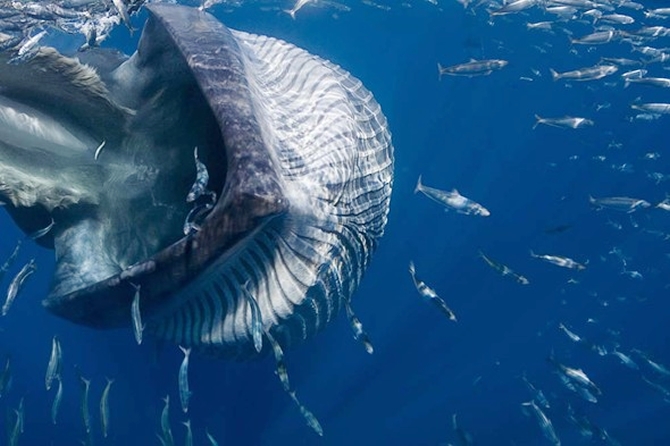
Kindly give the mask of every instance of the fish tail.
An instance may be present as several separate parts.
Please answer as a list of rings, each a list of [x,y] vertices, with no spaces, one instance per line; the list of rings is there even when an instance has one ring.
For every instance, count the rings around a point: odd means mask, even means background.
[[[422,175],[419,175],[417,183],[414,190],[414,193],[420,192],[423,186],[422,181]]]
[[[295,20],[296,16],[295,18],[296,11],[292,10],[284,10],[282,11],[288,14],[289,14],[292,19]]]
[[[541,123],[542,119],[539,115],[535,114],[535,117],[536,121],[532,128],[534,129]]]
[[[442,66],[438,61],[437,65],[438,69],[438,81],[441,81],[443,74],[443,68]]]
[[[191,351],[191,347],[185,348],[180,345],[179,347],[181,351],[182,351],[185,356],[189,356]]]
[[[630,84],[631,83],[629,78],[625,78],[624,81],[624,88],[628,88]]]
[[[411,262],[410,260],[409,265],[409,270],[410,274],[414,275],[415,273],[415,266],[412,260]]]
[[[549,70],[553,80],[555,81],[559,79],[560,79],[561,75],[553,69],[550,68]]]

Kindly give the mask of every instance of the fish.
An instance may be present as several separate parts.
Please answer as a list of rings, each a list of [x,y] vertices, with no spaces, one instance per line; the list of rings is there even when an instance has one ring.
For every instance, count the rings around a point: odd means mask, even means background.
[[[81,382],[82,386],[82,390],[81,411],[82,419],[86,434],[91,434],[91,428],[89,408],[89,403],[88,405],[89,398],[90,384],[90,380],[83,378],[81,375],[79,378]]]
[[[444,300],[439,297],[436,292],[417,277],[413,261],[410,261],[409,266],[409,272],[415,287],[421,296],[425,298],[434,304],[446,315],[449,320],[456,322],[457,320],[456,316],[452,310],[447,305]]]
[[[189,203],[193,202],[202,196],[206,192],[209,181],[209,174],[207,168],[204,163],[202,163],[198,157],[198,149],[196,146],[194,149],[194,155],[196,170],[196,179],[189,192],[185,200]]]
[[[444,206],[446,210],[452,209],[461,214],[468,215],[473,215],[486,217],[490,216],[490,211],[478,203],[463,196],[455,188],[451,191],[445,191],[426,186],[422,184],[422,176],[420,175],[418,179],[417,184],[414,190],[415,194],[420,192],[432,200]]]
[[[344,69],[285,41],[230,29],[216,17],[200,8],[163,2],[141,2],[146,24],[130,55],[90,48],[71,57],[49,46],[39,47],[30,64],[6,64],[16,54],[10,49],[0,48],[0,114],[15,110],[18,117],[3,121],[0,139],[0,201],[11,205],[9,215],[23,232],[32,233],[34,222],[53,217],[58,227],[43,244],[54,253],[53,278],[42,305],[50,313],[81,326],[102,329],[132,326],[133,284],[141,284],[141,316],[146,325],[143,336],[227,358],[261,357],[271,350],[256,351],[250,324],[237,325],[249,312],[239,288],[251,277],[254,297],[266,313],[283,315],[263,320],[265,330],[279,330],[286,345],[295,345],[336,321],[334,312],[312,312],[313,305],[338,311],[358,287],[387,225],[394,175],[394,158],[390,127],[381,107],[367,88]],[[185,199],[194,183],[194,147],[209,172],[208,190],[216,193],[216,201],[203,197],[189,204]],[[140,4],[118,0],[105,4],[108,22],[121,18],[127,27]],[[185,218],[200,201],[208,202],[193,213],[191,222],[200,228],[183,233]],[[342,286],[323,288],[323,293],[313,294],[316,286],[334,281]],[[106,24],[97,23],[97,42],[107,35]],[[239,291],[231,299],[229,287]],[[103,140],[104,150],[94,157]],[[305,324],[294,324],[299,315]]]
[[[100,144],[96,149],[94,153],[94,160],[96,160],[97,161],[102,151],[106,144],[106,140],[103,140]]]
[[[0,375],[0,398],[4,396],[8,392],[11,387],[12,382],[11,363],[11,359],[9,355],[7,355],[5,360],[5,364]]]
[[[135,293],[131,307],[131,316],[134,335],[137,343],[139,346],[142,342],[142,336],[145,326],[142,322],[140,308],[140,292],[141,286],[132,284],[135,288]]]
[[[618,14],[606,14],[601,16],[598,20],[600,22],[616,25],[624,25],[633,24],[636,20],[632,17],[624,14]]]
[[[129,14],[128,9],[125,4],[123,0],[112,0],[112,2],[123,22],[129,30],[131,35],[133,34],[134,30],[131,23]]]
[[[584,342],[584,341],[581,337],[574,333],[566,327],[563,323],[559,323],[559,329],[560,329],[568,336],[570,340],[577,343]]]
[[[188,379],[188,375],[189,357],[191,352],[191,348],[186,348],[179,346],[180,350],[184,353],[184,357],[179,369],[178,380],[179,392],[180,400],[183,412],[186,413],[188,412],[188,404],[192,393],[189,389]]]
[[[509,61],[498,59],[479,60],[471,59],[468,62],[444,67],[439,62],[437,64],[439,80],[441,80],[443,75],[460,76],[464,76],[468,77],[490,75],[493,71],[501,69],[508,65]],[[525,0],[516,0],[520,2]]]
[[[517,273],[507,266],[501,263],[490,258],[486,255],[480,250],[478,253],[479,257],[483,259],[486,263],[486,264],[499,273],[503,276],[507,276],[508,275],[512,277],[519,283],[523,285],[526,285],[530,283],[527,278]]]
[[[530,8],[537,4],[537,0],[515,0],[508,3],[501,7],[489,12],[490,16],[504,15],[512,13],[516,13]]]
[[[550,68],[550,72],[553,80],[556,81],[561,79],[565,79],[575,81],[587,81],[598,80],[615,73],[618,71],[618,66],[614,65],[598,65],[594,66],[560,73]]]
[[[193,435],[192,433],[190,420],[181,423],[186,427],[185,446],[193,446]]]
[[[567,257],[557,256],[553,255],[539,254],[535,254],[531,249],[530,253],[531,257],[542,260],[560,267],[571,269],[582,270],[586,269],[585,265],[577,262]]]
[[[309,410],[303,405],[300,402],[297,398],[295,391],[290,391],[289,394],[292,399],[298,407],[300,411],[308,426],[313,429],[315,433],[321,437],[323,436],[323,430],[318,420],[310,410]]]
[[[249,292],[246,283],[242,288],[242,292],[246,299],[250,309],[251,317],[251,326],[252,324],[251,332],[255,350],[260,353],[262,349],[263,344],[262,340],[263,336],[263,322],[259,306],[253,295]]]
[[[21,431],[21,416],[18,410],[14,410],[15,418],[14,425],[12,429],[9,433],[9,446],[17,446]]]
[[[52,217],[51,220],[50,224],[45,227],[34,232],[28,235],[28,239],[29,238],[33,240],[36,240],[43,237],[48,233],[49,233],[54,226],[55,222]]]
[[[589,203],[599,210],[602,209],[607,209],[621,212],[630,213],[643,209],[649,208],[651,204],[645,200],[627,197],[609,197],[595,198],[589,195]]]
[[[591,381],[582,369],[577,369],[566,366],[560,363],[551,356],[547,359],[556,369],[559,373],[561,375],[568,379],[570,383],[576,384],[579,387],[581,387],[596,395],[601,395],[602,393],[600,389]]]
[[[618,34],[613,30],[608,30],[606,31],[600,31],[589,34],[584,36],[580,38],[570,39],[571,44],[592,45],[596,45],[603,44],[611,42],[613,38]]]
[[[280,345],[270,333],[266,330],[265,334],[269,341],[271,345],[276,364],[276,373],[281,383],[283,388],[288,394],[291,390],[288,373],[284,360],[284,356],[283,351]]]
[[[54,336],[52,339],[52,347],[50,356],[47,368],[45,379],[46,391],[50,390],[52,383],[55,378],[60,380],[61,366],[61,354],[60,343],[58,337]]]
[[[544,408],[548,409],[550,408],[550,404],[543,392],[543,391],[535,387],[527,378],[524,371],[522,379],[533,396],[533,399]]]
[[[62,399],[63,391],[62,380],[59,376],[57,379],[58,383],[56,394],[52,403],[51,412],[51,416],[52,422],[55,426],[57,423],[57,417],[60,406]]]
[[[205,432],[208,440],[210,442],[210,446],[219,446],[218,442],[216,440],[210,433],[207,428]]]
[[[554,127],[563,128],[567,128],[576,129],[594,125],[593,121],[589,119],[581,117],[575,117],[567,116],[559,118],[543,118],[538,115],[535,115],[536,122],[533,126],[534,130],[538,125],[542,124]]]
[[[100,402],[100,418],[102,434],[105,439],[108,435],[110,413],[109,406],[109,395],[111,387],[115,380],[113,379],[106,378],[107,382],[102,394]]]
[[[556,433],[551,421],[544,413],[535,403],[533,399],[531,401],[522,403],[522,408],[529,408],[535,417],[544,435],[552,444],[556,446],[560,446],[561,442]]]
[[[365,349],[368,354],[373,354],[374,348],[368,334],[364,331],[363,326],[361,322],[356,316],[351,307],[351,303],[345,300],[345,311],[350,322],[350,324],[354,333],[354,339],[362,343]]]
[[[664,88],[670,88],[670,78],[650,77],[625,77],[625,88],[632,83],[637,84],[646,85]]]
[[[18,407],[17,412],[19,427],[19,431],[22,435],[24,432],[25,410],[24,407],[24,397],[21,397]]]
[[[642,358],[655,372],[666,377],[670,377],[670,370],[661,364],[658,363],[649,358],[649,355],[639,350],[635,349],[632,351]]]
[[[670,103],[640,103],[636,104],[631,104],[631,108],[642,111],[661,115],[662,114],[670,114]]]
[[[15,57],[11,58],[7,63],[12,64],[18,64],[26,62],[31,59],[37,54],[39,47],[39,43],[42,38],[47,34],[47,30],[43,30],[27,39],[19,48]]]
[[[24,265],[11,282],[8,289],[5,302],[2,307],[2,316],[6,316],[10,308],[22,287],[26,279],[36,271],[35,259],[31,259],[28,263]]]
[[[621,362],[621,363],[634,370],[639,370],[639,366],[627,355],[614,349],[613,351],[609,352],[609,354],[616,356]]]
[[[0,280],[1,282],[5,275],[14,263],[19,253],[22,244],[22,240],[18,240],[16,245],[14,249],[10,255],[6,260],[0,269]]]
[[[167,446],[174,446],[174,441],[170,426],[169,419],[169,395],[165,395],[167,396],[163,399],[164,403],[164,406],[161,413],[161,426],[162,436]]]

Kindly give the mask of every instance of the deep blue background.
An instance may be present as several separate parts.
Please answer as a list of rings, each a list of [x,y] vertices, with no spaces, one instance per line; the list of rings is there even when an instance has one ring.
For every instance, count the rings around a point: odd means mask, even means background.
[[[453,413],[479,444],[548,445],[534,419],[523,416],[519,404],[532,398],[520,378],[523,372],[550,397],[552,407],[547,413],[564,445],[588,443],[565,418],[568,402],[623,444],[670,444],[670,406],[634,372],[610,355],[603,357],[569,340],[557,327],[561,321],[583,336],[610,349],[618,342],[623,353],[635,348],[648,352],[656,361],[670,366],[668,343],[668,241],[650,231],[668,232],[669,216],[659,209],[627,214],[589,208],[588,195],[641,197],[655,204],[663,199],[668,188],[647,178],[647,172],[670,173],[666,117],[652,122],[628,122],[635,113],[628,107],[638,96],[648,102],[670,102],[668,92],[635,85],[625,89],[617,76],[589,83],[552,82],[547,68],[563,71],[596,64],[601,56],[630,57],[629,45],[615,42],[595,49],[572,47],[563,31],[552,34],[526,30],[525,22],[546,19],[540,12],[497,18],[491,25],[485,12],[468,13],[457,2],[442,2],[440,8],[421,2],[410,8],[383,11],[360,4],[335,19],[328,10],[305,7],[293,22],[286,14],[247,6],[230,13],[212,9],[230,27],[281,38],[337,63],[362,80],[384,108],[394,139],[396,164],[393,200],[385,237],[354,299],[354,308],[374,343],[375,353],[370,357],[354,339],[344,314],[314,340],[286,353],[287,368],[298,395],[320,420],[326,435],[319,439],[308,427],[273,373],[272,359],[237,364],[193,355],[189,374],[193,395],[189,412],[197,445],[206,445],[205,426],[225,445],[437,445],[458,442],[450,424]],[[183,436],[177,390],[177,372],[182,356],[176,346],[159,347],[149,341],[138,348],[129,329],[101,332],[79,327],[48,314],[41,306],[53,268],[52,254],[27,242],[14,269],[35,256],[39,266],[7,316],[0,320],[0,355],[12,355],[13,388],[0,404],[10,410],[25,395],[26,427],[21,445],[74,445],[83,437],[80,407],[81,393],[74,366],[92,380],[91,409],[97,444],[155,445],[163,396],[171,394],[173,431],[179,445]],[[440,206],[413,192],[419,173],[428,186],[458,190],[486,206],[493,214],[486,219],[444,212]],[[597,404],[588,403],[563,387],[545,359],[552,352],[567,365],[583,369],[604,392]],[[50,424],[50,409],[54,391],[44,391],[44,376],[53,334],[60,336],[64,355],[64,399],[57,426]],[[438,78],[436,65],[466,62],[470,57],[509,59],[509,67],[484,78]],[[454,324],[418,297],[406,269],[410,259],[416,263],[418,274],[450,304],[460,320]],[[570,115],[592,118],[596,126],[579,130],[533,127],[535,114],[551,117]],[[107,376],[116,380],[112,389],[110,437],[103,442],[98,425],[98,401]],[[564,255],[589,264],[585,272],[572,272],[530,258],[528,251]],[[479,249],[530,279],[525,287],[487,267],[477,254]],[[0,262],[8,255],[21,235],[5,215],[0,216]],[[621,262],[607,252],[618,246],[629,259],[628,267],[644,275],[643,281],[621,275]],[[121,27],[106,44],[131,52],[136,44]],[[584,24],[563,24],[578,35],[591,32]],[[546,234],[547,229],[566,224],[571,227],[561,234]],[[634,172],[620,172],[611,166],[631,163]],[[639,361],[644,375],[664,384]],[[660,152],[660,160],[643,159],[646,152]],[[669,72],[650,67],[650,76]],[[622,229],[614,229],[607,221],[621,223]],[[597,103],[611,106],[596,112]],[[133,18],[139,28],[144,15]]]

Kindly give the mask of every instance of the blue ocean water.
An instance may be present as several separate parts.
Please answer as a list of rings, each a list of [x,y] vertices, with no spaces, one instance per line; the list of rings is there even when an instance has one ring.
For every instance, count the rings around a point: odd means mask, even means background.
[[[177,347],[148,341],[138,348],[130,329],[96,331],[56,318],[41,307],[53,270],[52,253],[26,241],[16,266],[36,257],[38,269],[0,324],[0,354],[11,357],[12,386],[0,403],[8,414],[25,398],[25,430],[19,445],[73,445],[85,437],[80,405],[81,391],[75,366],[90,380],[94,444],[156,445],[163,397],[170,394],[172,427],[178,444],[183,443],[183,421],[190,418],[196,445],[206,445],[205,428],[225,445],[432,445],[463,444],[452,425],[452,414],[478,445],[549,445],[535,419],[523,414],[520,404],[531,399],[523,374],[548,397],[551,407],[545,410],[563,444],[607,444],[603,439],[584,437],[568,419],[568,405],[607,432],[618,444],[655,445],[670,444],[670,405],[644,378],[667,388],[670,380],[654,372],[633,349],[643,351],[658,364],[670,365],[667,328],[668,215],[663,209],[650,208],[629,214],[590,207],[588,197],[627,196],[645,199],[654,205],[664,200],[668,183],[648,178],[650,172],[668,173],[667,116],[648,122],[633,119],[632,102],[670,102],[666,90],[636,85],[624,88],[618,76],[584,83],[552,81],[549,67],[560,72],[596,64],[601,56],[630,57],[630,45],[618,41],[593,48],[571,45],[565,33],[526,30],[526,23],[548,19],[540,10],[490,20],[485,10],[465,10],[459,3],[443,1],[437,6],[422,2],[386,11],[360,4],[335,18],[330,10],[305,7],[293,21],[288,15],[250,5],[226,12],[220,6],[211,9],[228,27],[281,38],[338,64],[363,81],[381,105],[389,121],[395,149],[395,181],[387,232],[352,302],[376,349],[371,356],[354,340],[344,314],[312,340],[285,353],[291,379],[303,403],[317,416],[325,432],[322,439],[311,431],[277,379],[271,357],[241,364],[193,355],[189,372],[193,395],[187,417],[178,405],[177,374],[182,355]],[[488,218],[456,214],[413,192],[419,175],[427,185],[446,190],[454,188],[492,211]],[[63,349],[64,400],[54,427],[50,414],[54,389],[46,393],[43,380],[54,334],[59,335]],[[595,404],[564,387],[548,359],[550,354],[567,366],[583,369],[602,391]],[[437,61],[446,67],[472,59],[507,59],[510,65],[485,77],[437,77]],[[447,302],[459,319],[454,323],[419,297],[407,271],[411,259],[419,276]],[[540,126],[533,129],[536,114],[544,117],[581,116],[594,120],[594,126],[575,130]],[[573,343],[559,328],[560,322],[595,345],[625,353],[637,362],[639,371],[626,367],[614,354],[601,355],[584,343]],[[97,405],[107,378],[115,379],[110,398],[110,435],[101,438]],[[4,212],[1,216],[0,259],[9,256],[21,234]],[[530,252],[563,255],[587,265],[584,271],[562,269],[529,256]],[[530,279],[526,286],[489,268],[479,255],[479,250]],[[105,44],[132,53],[138,37],[119,27]],[[0,417],[2,445],[13,425],[13,416]],[[585,35],[592,27],[581,22],[559,25]],[[618,251],[626,258],[626,270],[640,272],[641,280],[624,274]],[[665,72],[658,64],[648,69],[657,77]],[[141,14],[132,20],[139,29],[146,15]],[[659,159],[646,159],[646,153],[659,153]]]

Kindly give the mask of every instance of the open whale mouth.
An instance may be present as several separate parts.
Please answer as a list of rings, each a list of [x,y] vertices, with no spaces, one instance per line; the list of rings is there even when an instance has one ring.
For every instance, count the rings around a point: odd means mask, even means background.
[[[0,53],[0,200],[19,226],[28,234],[44,227],[53,219],[53,229],[37,242],[55,250],[56,266],[51,291],[43,303],[51,312],[78,323],[102,329],[131,324],[131,306],[138,286],[141,291],[141,313],[152,333],[161,338],[230,356],[253,353],[252,331],[261,327],[284,344],[305,339],[329,322],[352,296],[386,223],[393,175],[392,147],[384,116],[371,94],[354,78],[340,68],[282,41],[230,30],[208,14],[192,8],[155,4],[148,7],[150,15],[135,53],[129,58],[112,51],[92,50],[71,59],[45,47],[26,63],[6,65],[12,54]],[[191,193],[196,185],[203,192],[194,201]],[[203,181],[202,166],[209,176]]]

